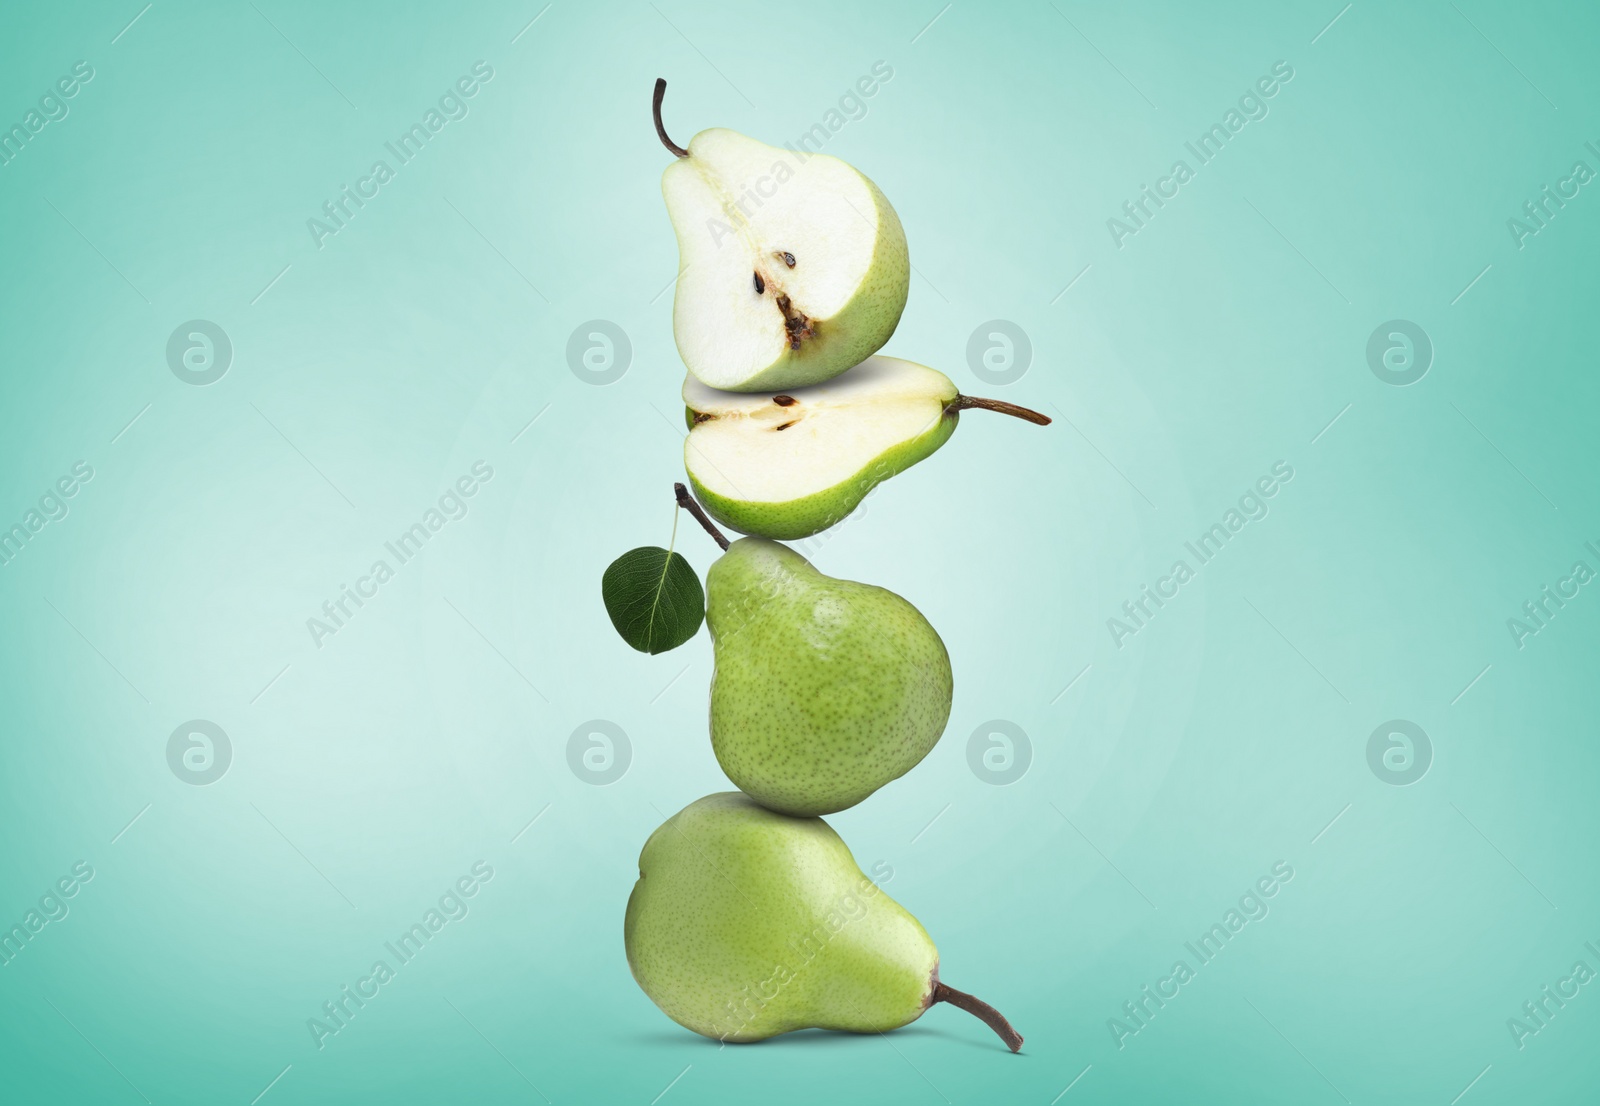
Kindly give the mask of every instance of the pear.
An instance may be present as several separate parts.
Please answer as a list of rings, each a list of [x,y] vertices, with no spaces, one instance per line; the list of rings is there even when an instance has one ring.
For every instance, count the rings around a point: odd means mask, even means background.
[[[681,252],[673,318],[677,348],[690,373],[714,388],[736,391],[793,388],[824,381],[857,364],[880,348],[895,330],[907,299],[910,269],[905,235],[894,209],[872,181],[839,158],[772,147],[728,129],[705,129],[684,148],[669,139],[660,116],[666,81],[657,80],[652,111],[660,140],[677,158],[663,173],[661,187]]]
[[[948,654],[937,632],[909,602],[884,588],[825,576],[799,554],[771,540],[746,538],[735,541],[707,573],[707,623],[713,636],[715,665],[710,696],[710,732],[713,751],[728,778],[756,801],[774,811],[799,816],[831,813],[853,806],[918,764],[941,738],[951,707],[953,680]]]
[[[685,443],[685,468],[699,500],[713,517],[742,532],[787,541],[809,536],[844,520],[877,484],[931,455],[951,437],[963,409],[991,409],[1046,426],[1051,420],[1038,412],[999,401],[963,396],[947,376],[922,364],[876,355],[835,379],[805,388],[751,393],[719,391],[690,376],[682,389],[690,430]]]
[[[629,966],[642,989],[669,1017],[694,1032],[722,1041],[751,1042],[807,1027],[878,1034],[916,1021],[934,1002],[950,1002],[984,1019],[1015,1053],[1023,1039],[993,1007],[938,981],[939,952],[921,924],[861,871],[842,839],[820,818],[793,818],[765,809],[744,795],[731,792],[704,796],[666,821],[647,841],[638,860],[640,873],[627,905],[624,936]],[[882,880],[894,873],[881,863],[873,868]]]

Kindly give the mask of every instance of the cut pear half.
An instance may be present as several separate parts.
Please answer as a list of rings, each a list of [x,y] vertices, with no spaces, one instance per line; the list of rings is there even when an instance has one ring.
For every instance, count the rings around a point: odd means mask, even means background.
[[[1008,403],[962,396],[948,376],[925,366],[893,357],[874,356],[842,375],[821,384],[779,392],[737,393],[711,389],[691,375],[682,389],[690,428],[685,447],[685,467],[698,498],[710,515],[740,532],[788,541],[816,534],[845,519],[877,484],[934,453],[953,433],[961,410],[977,407],[1001,411],[1045,426],[1048,417]]]
[[[658,80],[653,104],[658,135],[677,158],[662,174],[662,191],[681,252],[674,306],[674,335],[681,356],[692,375],[711,387],[735,392],[801,387],[833,378],[877,351],[893,333],[907,300],[910,270],[905,234],[893,207],[871,180],[838,158],[770,146],[725,128],[703,130],[683,149],[668,139],[659,114],[665,83]]]

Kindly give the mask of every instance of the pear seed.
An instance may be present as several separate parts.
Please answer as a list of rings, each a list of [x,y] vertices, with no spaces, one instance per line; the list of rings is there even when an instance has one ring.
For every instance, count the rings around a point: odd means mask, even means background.
[[[759,272],[753,273],[754,288],[757,294],[764,294],[765,288],[764,282]]]

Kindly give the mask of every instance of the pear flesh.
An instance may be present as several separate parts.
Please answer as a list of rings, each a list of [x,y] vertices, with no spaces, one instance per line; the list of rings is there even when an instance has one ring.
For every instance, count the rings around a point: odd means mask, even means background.
[[[707,573],[707,623],[713,636],[715,663],[711,689],[710,730],[713,751],[730,781],[770,810],[797,816],[825,814],[851,807],[917,765],[941,738],[951,708],[953,677],[948,654],[937,632],[909,602],[885,588],[825,576],[800,555],[777,542],[748,537],[735,542]]]
[[[876,355],[840,377],[811,387],[774,393],[741,394],[716,391],[690,376],[682,389],[691,429],[685,444],[685,467],[697,497],[714,518],[742,532],[788,541],[809,536],[836,524],[851,513],[874,486],[932,454],[951,436],[957,424],[957,387],[943,374],[914,362]]]
[[[837,157],[778,149],[725,128],[713,128],[697,133],[681,156],[664,170],[661,187],[679,245],[680,261],[673,315],[676,345],[690,372],[711,387],[736,391],[799,387],[829,379],[859,363],[880,348],[894,332],[908,297],[910,267],[904,231],[892,206],[871,180]]]
[[[950,1002],[985,1020],[1015,1053],[1023,1039],[993,1007],[938,981],[938,950],[921,924],[861,871],[843,840],[820,818],[793,818],[767,810],[745,795],[731,792],[705,796],[669,819],[649,837],[639,857],[640,874],[627,904],[624,934],[629,967],[643,991],[673,1020],[699,1034],[722,1041],[751,1042],[807,1027],[878,1034],[912,1023],[936,1002]]]

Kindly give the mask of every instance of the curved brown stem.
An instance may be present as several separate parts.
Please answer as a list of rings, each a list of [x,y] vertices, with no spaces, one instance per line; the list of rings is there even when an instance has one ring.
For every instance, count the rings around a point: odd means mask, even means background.
[[[962,395],[958,395],[955,401],[946,407],[946,411],[957,411],[976,408],[994,411],[1013,416],[1041,426],[1052,424],[1051,418],[1037,411],[1002,401]]]
[[[665,130],[661,115],[661,110],[666,88],[666,80],[658,78],[654,87],[652,110],[655,128],[659,138],[666,148],[678,157],[682,158],[690,156],[688,151],[672,141]]]
[[[679,482],[674,484],[676,500],[680,507],[687,510],[703,527],[725,552],[731,546],[728,540],[709,518],[699,503],[694,500],[683,483]]]
[[[979,1018],[998,1034],[1013,1053],[1019,1052],[1024,1040],[1014,1029],[1005,1017],[995,1008],[971,995],[948,986],[941,982],[935,982],[932,1003],[946,1002],[970,1013]]]

